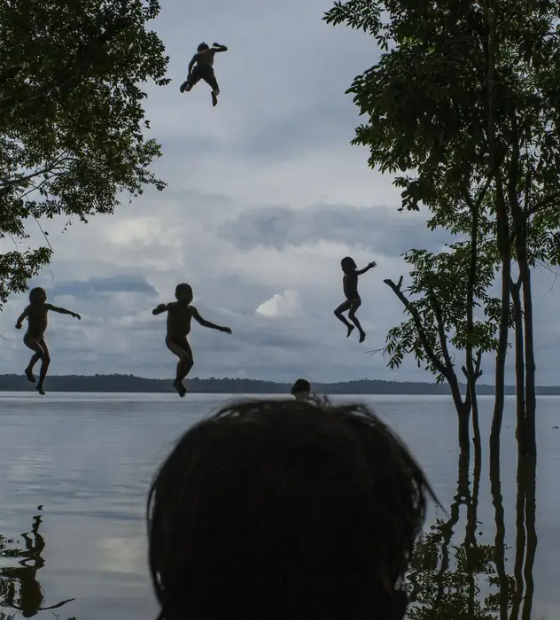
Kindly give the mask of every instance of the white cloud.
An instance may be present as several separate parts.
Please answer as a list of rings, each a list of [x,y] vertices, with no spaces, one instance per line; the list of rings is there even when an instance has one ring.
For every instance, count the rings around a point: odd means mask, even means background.
[[[276,294],[256,308],[256,313],[268,318],[280,317],[285,318],[292,318],[298,315],[301,310],[301,302],[299,292],[294,289],[287,289],[282,293]]]

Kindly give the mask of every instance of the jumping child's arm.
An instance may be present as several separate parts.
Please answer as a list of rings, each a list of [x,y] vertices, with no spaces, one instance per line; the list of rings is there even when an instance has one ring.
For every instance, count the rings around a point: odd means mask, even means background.
[[[230,334],[233,333],[231,329],[227,327],[219,326],[203,319],[195,307],[190,306],[191,314],[194,319],[201,325],[205,327],[213,329]]]
[[[73,316],[73,317],[79,319],[77,320],[81,320],[81,316],[78,314],[72,311],[59,307],[54,306],[51,304],[46,304],[47,308],[52,311],[62,314]]]
[[[23,312],[18,318],[16,324],[16,329],[21,329],[22,327],[23,320],[28,316],[29,310],[29,306],[27,306]]]
[[[196,63],[198,58],[198,54],[195,54],[192,58],[190,62],[188,67],[188,71],[189,75],[192,73],[194,66]]]
[[[218,43],[213,43],[213,50],[216,52],[223,52],[228,51],[228,48],[225,46]]]
[[[358,270],[355,272],[357,276],[362,275],[371,269],[377,266],[374,260],[373,262],[369,263],[366,267],[361,270]]]
[[[169,310],[169,305],[171,304],[164,304],[162,303],[157,306],[152,312],[153,315],[156,316],[165,312]]]

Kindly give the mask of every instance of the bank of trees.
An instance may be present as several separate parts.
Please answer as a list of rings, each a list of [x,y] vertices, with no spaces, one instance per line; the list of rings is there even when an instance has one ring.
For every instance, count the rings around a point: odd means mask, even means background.
[[[11,293],[26,290],[27,283],[51,258],[52,250],[46,236],[43,247],[28,247],[27,225],[30,221],[62,215],[84,221],[95,214],[112,213],[123,196],[137,195],[150,185],[162,190],[164,183],[149,171],[150,164],[161,154],[156,141],[144,138],[148,126],[143,107],[145,84],[151,82],[161,86],[169,82],[165,77],[168,60],[161,39],[146,27],[160,11],[158,0],[82,0],[78,3],[64,0],[0,0],[0,309]]]
[[[365,120],[357,130],[353,143],[370,148],[369,166],[395,176],[395,185],[402,189],[402,210],[429,210],[429,228],[446,228],[457,239],[438,254],[414,248],[405,256],[411,270],[410,283],[404,288],[402,279],[386,281],[405,308],[407,319],[389,332],[386,347],[392,366],[397,366],[410,354],[450,386],[459,418],[459,439],[464,449],[468,449],[470,420],[477,434],[476,381],[493,356],[496,388],[490,443],[490,456],[498,458],[504,405],[505,363],[511,345],[515,359],[517,395],[517,432],[519,455],[536,456],[535,418],[536,412],[534,330],[531,272],[537,262],[558,265],[560,244],[560,32],[560,1],[542,0],[529,5],[521,0],[488,0],[481,2],[442,0],[438,2],[351,0],[337,3],[324,17],[328,23],[367,31],[383,51],[377,64],[355,79],[349,91]],[[467,394],[461,394],[458,380],[466,377]],[[499,291],[491,293],[497,281]]]

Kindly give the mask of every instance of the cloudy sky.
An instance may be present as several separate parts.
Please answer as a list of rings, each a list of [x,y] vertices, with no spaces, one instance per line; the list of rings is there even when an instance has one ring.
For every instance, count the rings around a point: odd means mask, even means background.
[[[121,208],[116,216],[95,218],[87,225],[74,224],[63,235],[64,219],[44,224],[56,253],[53,263],[33,284],[46,286],[52,302],[83,314],[81,323],[67,316],[52,315],[48,334],[53,374],[131,373],[148,377],[171,377],[176,362],[164,345],[164,317],[153,317],[150,310],[163,301],[172,301],[176,283],[186,281],[194,287],[196,306],[206,319],[232,327],[232,337],[194,325],[192,337],[195,358],[194,377],[227,376],[289,381],[300,375],[322,381],[374,378],[394,380],[431,380],[411,362],[398,372],[387,369],[383,357],[364,353],[383,345],[387,330],[401,320],[402,308],[382,279],[406,274],[401,253],[412,247],[436,247],[445,239],[425,232],[422,217],[398,213],[399,192],[392,187],[392,179],[367,169],[367,151],[348,145],[360,120],[351,98],[343,93],[355,76],[376,62],[379,52],[374,41],[362,33],[326,25],[321,16],[331,5],[330,0],[287,0],[270,4],[251,0],[206,0],[186,16],[180,0],[167,0],[156,26],[170,54],[169,87],[150,89],[146,108],[154,136],[162,143],[164,155],[153,168],[169,185],[163,193],[152,192]],[[546,272],[535,275],[540,384],[560,383],[556,362],[560,333],[553,275]],[[332,311],[342,300],[340,258],[351,254],[360,266],[375,259],[379,267],[361,279],[362,307],[358,314],[369,337],[364,344],[345,338],[345,328],[334,318]],[[225,43],[231,50],[215,60],[222,93],[218,107],[212,109],[208,87],[201,83],[189,94],[178,93],[192,53],[200,41]],[[26,302],[26,296],[13,296],[1,316],[0,373],[21,372],[30,357],[13,325]],[[34,243],[42,241],[38,230],[31,228]]]

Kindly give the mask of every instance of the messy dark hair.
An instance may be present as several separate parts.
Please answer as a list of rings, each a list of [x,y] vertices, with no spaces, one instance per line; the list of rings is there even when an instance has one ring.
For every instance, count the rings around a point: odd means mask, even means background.
[[[199,52],[204,51],[209,49],[209,45],[204,42],[203,42],[198,45],[197,50]]]
[[[357,265],[352,257],[346,256],[348,257],[344,257],[341,261],[341,266],[344,272],[345,271],[351,271],[357,269]]]
[[[181,437],[155,477],[148,498],[149,565],[155,591],[161,609],[157,620],[286,620],[298,618],[309,620],[372,620],[388,618],[398,596],[402,597],[402,586],[415,541],[425,520],[426,494],[434,495],[423,473],[401,441],[363,404],[333,405],[327,399],[302,402],[275,399],[242,401],[226,406],[211,417],[194,425]]]
[[[298,378],[295,382],[291,388],[291,393],[294,394],[302,392],[311,392],[311,386],[310,382],[302,378]]]

